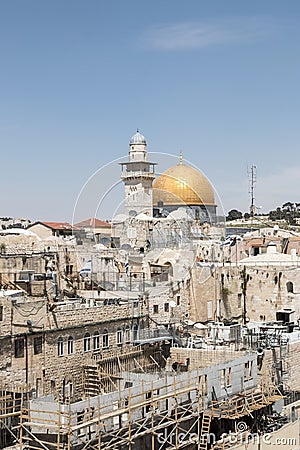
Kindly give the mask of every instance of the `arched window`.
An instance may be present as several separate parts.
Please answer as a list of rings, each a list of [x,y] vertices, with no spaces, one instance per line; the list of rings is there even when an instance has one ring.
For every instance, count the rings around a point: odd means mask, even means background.
[[[138,338],[138,325],[136,324],[134,324],[132,328],[132,342],[134,343]]]
[[[121,345],[122,343],[122,329],[120,328],[118,328],[117,333],[117,345]]]
[[[108,330],[106,329],[104,329],[102,337],[102,347],[104,348],[108,348],[109,346],[109,339]]]
[[[91,338],[90,333],[87,332],[84,336],[84,351],[87,352],[91,350]]]
[[[58,340],[58,356],[63,356],[64,352],[63,338],[61,337],[59,337]]]
[[[74,338],[71,336],[69,336],[68,339],[68,354],[73,354],[74,352]]]
[[[293,287],[293,283],[289,281],[289,282],[286,283],[287,291],[288,293],[292,293],[294,292]]]
[[[128,343],[130,342],[130,329],[129,325],[126,325],[125,330],[125,342]]]
[[[93,346],[94,350],[96,350],[100,349],[100,335],[98,331],[95,331],[93,337]]]

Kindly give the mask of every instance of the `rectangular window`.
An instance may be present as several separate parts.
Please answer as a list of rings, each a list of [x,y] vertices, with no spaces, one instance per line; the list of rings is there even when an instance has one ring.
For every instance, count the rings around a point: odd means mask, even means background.
[[[250,362],[246,362],[244,366],[244,380],[247,380],[248,379],[249,363]]]
[[[3,306],[0,306],[0,321],[3,321]]]
[[[156,314],[158,313],[158,305],[153,305],[153,313]]]
[[[164,306],[164,310],[165,312],[169,312],[169,303],[165,303]]]
[[[249,361],[249,377],[250,379],[253,378],[253,361]]]
[[[208,319],[212,319],[212,301],[207,301],[207,317]]]
[[[253,375],[252,374],[252,361],[247,361],[249,362],[245,363],[244,372],[244,379],[245,381],[251,379]]]
[[[228,386],[231,386],[232,384],[232,375],[231,368],[228,368],[227,370],[226,379],[227,377],[226,381],[226,385]]]
[[[226,369],[222,369],[221,372],[221,387],[225,388],[223,387],[227,386],[225,385],[226,379]]]
[[[208,391],[207,379],[207,375],[204,375],[203,379],[202,377],[202,394],[203,396],[207,395]]]
[[[15,346],[14,350],[15,358],[20,358],[24,357],[24,338],[20,338],[22,339],[16,339],[14,344]]]
[[[36,336],[38,337],[34,337],[34,353],[35,355],[38,354],[42,353],[42,336]]]
[[[73,384],[74,383],[70,382],[66,384],[65,389],[65,395],[68,399],[69,398],[73,397]]]
[[[242,294],[240,293],[238,293],[238,308],[241,308],[242,300]]]

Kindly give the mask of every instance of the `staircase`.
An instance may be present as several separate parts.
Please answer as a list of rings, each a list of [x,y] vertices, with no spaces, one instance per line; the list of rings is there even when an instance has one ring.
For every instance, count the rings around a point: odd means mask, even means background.
[[[84,366],[83,371],[83,389],[85,397],[90,397],[98,395],[100,392],[100,382],[99,377],[98,370],[96,366]]]
[[[202,419],[201,431],[200,440],[199,450],[207,450],[207,446],[209,439],[209,433],[212,416],[210,411],[204,411]]]

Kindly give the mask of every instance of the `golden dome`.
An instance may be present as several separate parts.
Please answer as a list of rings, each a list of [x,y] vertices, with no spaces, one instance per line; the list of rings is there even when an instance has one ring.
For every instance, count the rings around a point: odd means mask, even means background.
[[[213,188],[208,180],[201,172],[190,166],[180,163],[161,174],[153,183],[153,204],[156,206],[161,200],[165,206],[186,205],[190,206],[199,205],[215,205]]]

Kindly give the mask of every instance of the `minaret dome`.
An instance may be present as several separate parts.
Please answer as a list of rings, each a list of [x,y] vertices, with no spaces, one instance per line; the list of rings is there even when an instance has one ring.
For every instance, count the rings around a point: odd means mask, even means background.
[[[137,129],[137,131],[131,138],[129,144],[129,160],[133,162],[140,161],[146,161],[147,157],[147,146],[146,139]]]

